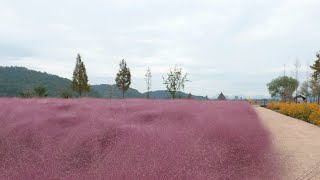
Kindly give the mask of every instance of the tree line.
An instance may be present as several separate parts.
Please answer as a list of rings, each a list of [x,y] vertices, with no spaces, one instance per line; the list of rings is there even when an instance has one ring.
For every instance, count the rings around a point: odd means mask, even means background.
[[[306,77],[307,77],[305,81],[301,83],[300,89],[298,89],[300,84],[299,80],[298,79],[298,71],[300,66],[297,60],[295,67],[295,73],[296,77],[291,77],[287,76],[284,72],[284,75],[272,80],[272,81],[267,84],[268,90],[272,98],[273,97],[280,97],[282,101],[286,102],[294,100],[293,95],[295,92],[296,98],[298,94],[299,94],[305,97],[307,102],[312,101],[311,98],[316,98],[317,103],[319,104],[320,102],[320,53],[316,53],[316,60],[315,60],[313,65],[309,66],[310,70],[312,70],[312,74],[311,75],[307,73]],[[296,99],[295,97],[295,102],[297,102],[297,97]]]
[[[74,93],[81,97],[89,93],[91,89],[89,84],[89,80],[86,69],[85,65],[80,54],[77,54],[76,60],[76,64],[73,71],[72,82],[71,80],[70,90],[67,89],[62,92],[61,97],[66,98],[72,97]],[[185,82],[189,82],[187,73],[183,73],[181,67],[175,64],[174,68],[170,68],[169,72],[166,73],[166,75],[162,77],[163,83],[166,87],[166,91],[170,93],[172,99],[175,99],[177,97],[177,93],[183,91],[185,86]],[[115,82],[116,86],[122,91],[122,97],[125,98],[125,93],[129,90],[131,83],[131,79],[132,77],[130,69],[128,66],[126,60],[122,59],[119,64],[119,69],[116,75]],[[149,66],[146,71],[144,79],[146,83],[147,96],[148,100],[150,98],[150,94],[152,83],[152,72]],[[45,93],[47,89],[43,86],[39,86],[34,89],[38,97],[46,97]],[[31,94],[20,94],[21,97],[31,97]],[[190,92],[187,98],[190,99],[192,98],[192,94]]]

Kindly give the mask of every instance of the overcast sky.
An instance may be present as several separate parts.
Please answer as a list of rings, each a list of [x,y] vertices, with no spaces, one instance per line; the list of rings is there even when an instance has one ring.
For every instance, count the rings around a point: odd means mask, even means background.
[[[185,71],[190,74],[189,78],[192,82],[186,84],[186,91],[198,95],[216,96],[221,91],[228,95],[242,95],[247,96],[268,95],[266,83],[284,73],[284,63],[288,75],[292,74],[294,61],[298,58],[302,66],[301,71],[305,71],[307,63],[311,64],[315,59],[315,55],[320,49],[320,0],[314,0],[183,0],[105,0],[27,0],[0,0],[0,66],[22,66],[32,69],[59,75],[71,79],[77,53],[81,54],[85,63],[91,84],[114,84],[115,75],[118,70],[118,62],[124,58],[131,69],[133,81],[132,86],[142,92],[146,91],[144,76],[146,70],[149,65],[153,75],[153,83],[152,90],[166,89],[162,82],[162,75],[176,64],[181,64]],[[301,77],[305,77],[305,72],[301,72]]]

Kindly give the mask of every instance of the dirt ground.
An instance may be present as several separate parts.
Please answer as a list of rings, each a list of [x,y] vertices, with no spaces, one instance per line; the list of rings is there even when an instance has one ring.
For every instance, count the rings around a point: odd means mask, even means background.
[[[268,129],[272,135],[273,146],[278,154],[279,158],[283,164],[282,165],[284,168],[282,175],[282,179],[295,179],[316,180],[320,180],[320,127],[286,116],[264,108],[260,107],[255,107],[256,110],[266,128]]]

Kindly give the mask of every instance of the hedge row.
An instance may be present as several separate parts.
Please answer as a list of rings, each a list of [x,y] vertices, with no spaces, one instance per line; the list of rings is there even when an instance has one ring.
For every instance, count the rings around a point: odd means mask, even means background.
[[[316,125],[320,126],[320,107],[318,104],[310,103],[294,103],[274,102],[270,102],[272,103],[268,103],[267,107],[272,110],[274,110],[285,115],[295,118],[303,120],[307,122],[312,123]]]

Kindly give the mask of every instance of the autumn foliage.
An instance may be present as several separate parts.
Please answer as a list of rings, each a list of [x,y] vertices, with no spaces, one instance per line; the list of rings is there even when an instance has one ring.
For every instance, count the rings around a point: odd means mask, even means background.
[[[317,125],[320,126],[320,105],[312,103],[297,103],[299,104],[294,103],[276,102],[270,102],[267,107],[270,109],[271,109],[288,116],[306,121]]]

